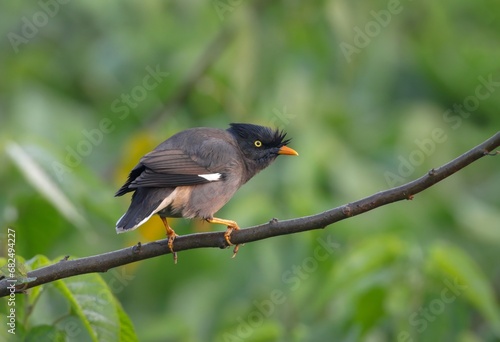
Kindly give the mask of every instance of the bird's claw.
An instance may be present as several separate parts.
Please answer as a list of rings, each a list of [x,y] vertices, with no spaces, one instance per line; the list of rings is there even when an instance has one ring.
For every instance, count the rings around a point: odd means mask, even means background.
[[[210,223],[218,224],[222,224],[227,226],[227,229],[225,233],[224,232],[224,236],[226,243],[230,246],[235,245],[231,242],[230,237],[233,231],[236,230],[240,230],[239,226],[238,225],[235,221],[222,219],[218,218],[210,218],[206,220]],[[234,249],[232,258],[234,258],[236,255],[239,249],[240,244],[236,244]]]
[[[177,254],[173,249],[173,243],[175,239],[178,235],[175,232],[169,225],[166,218],[164,217],[160,217],[165,227],[167,238],[168,236],[168,242],[167,244],[169,249],[173,256],[174,262],[174,264],[177,264]]]
[[[226,241],[229,246],[235,246],[233,252],[232,258],[235,258],[236,254],[237,255],[240,245],[241,244],[237,244],[235,245],[231,242],[230,237],[231,233],[235,230],[239,230],[239,227],[236,227],[228,226],[226,231],[224,235],[224,237]]]
[[[167,242],[168,247],[171,252],[173,256],[174,262],[174,264],[177,264],[178,257],[177,256],[177,252],[174,251],[173,247],[173,243],[175,239],[178,235],[174,233],[169,235],[168,236],[168,244]]]

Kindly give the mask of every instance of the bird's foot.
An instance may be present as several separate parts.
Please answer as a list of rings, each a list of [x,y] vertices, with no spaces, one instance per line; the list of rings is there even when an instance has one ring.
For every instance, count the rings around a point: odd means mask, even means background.
[[[173,243],[175,239],[178,235],[172,230],[173,234],[169,235],[168,236],[168,241],[167,245],[173,256],[174,262],[174,264],[177,264],[178,256],[177,257],[177,252],[174,251],[173,246],[174,248]]]
[[[233,258],[237,255],[240,245],[241,244],[237,244],[235,245],[231,242],[230,237],[233,231],[235,230],[239,230],[240,228],[236,225],[234,226],[228,226],[226,232],[224,233],[224,237],[229,246],[235,246],[233,252],[232,258]]]
[[[174,248],[173,243],[176,237],[178,236],[173,229],[169,226],[167,221],[166,218],[162,217],[161,218],[165,226],[166,232],[168,239],[167,245],[173,256],[174,262],[174,264],[177,264],[178,257],[177,256],[177,252],[174,251],[173,246]]]
[[[235,221],[216,218],[206,220],[210,223],[222,224],[227,226],[227,229],[224,235],[225,240],[229,246],[235,246],[233,251],[233,255],[232,258],[234,258],[238,252],[240,245],[239,243],[235,245],[231,242],[230,237],[233,231],[237,230],[241,230],[240,229],[238,225]]]

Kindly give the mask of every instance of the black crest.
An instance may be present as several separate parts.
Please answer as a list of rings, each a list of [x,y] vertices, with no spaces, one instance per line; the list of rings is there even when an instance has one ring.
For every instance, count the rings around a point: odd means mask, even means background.
[[[261,140],[263,144],[269,147],[280,147],[288,144],[291,139],[286,139],[286,133],[283,131],[278,129],[274,130],[270,128],[262,126],[252,124],[242,123],[231,123],[228,131],[234,135],[246,141]]]

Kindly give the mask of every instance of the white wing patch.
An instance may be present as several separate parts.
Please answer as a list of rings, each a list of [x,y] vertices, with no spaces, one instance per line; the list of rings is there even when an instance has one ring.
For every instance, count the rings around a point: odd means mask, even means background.
[[[221,178],[221,174],[219,173],[214,173],[210,174],[202,174],[197,176],[204,178],[208,181],[212,182],[213,181],[217,181]]]

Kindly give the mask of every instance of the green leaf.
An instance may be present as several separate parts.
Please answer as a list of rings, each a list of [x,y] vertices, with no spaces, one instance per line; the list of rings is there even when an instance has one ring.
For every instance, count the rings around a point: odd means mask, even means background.
[[[379,288],[389,281],[393,276],[391,271],[405,249],[405,243],[401,239],[391,236],[381,236],[366,239],[354,245],[352,249],[340,257],[320,288],[316,291],[315,296],[307,305],[314,312],[319,312],[323,310],[335,300],[335,307],[346,307],[342,310],[337,310],[337,320],[347,320],[358,319],[368,326],[374,322],[371,317],[382,313],[378,308],[373,308],[377,313],[366,313],[367,317],[361,317],[356,311],[356,303],[362,303],[364,297],[377,292]]]
[[[384,306],[387,294],[384,288],[380,286],[375,288],[375,286],[370,288],[364,293],[358,296],[355,303],[356,309],[354,316],[355,321],[359,324],[363,332],[367,331],[377,324],[386,313]],[[367,303],[371,303],[368,306]]]
[[[88,224],[83,216],[80,215],[75,205],[64,193],[61,186],[52,180],[48,173],[42,167],[23,147],[14,142],[9,142],[5,148],[8,155],[24,176],[28,182],[58,210],[62,216],[66,217],[70,222],[74,222],[78,227],[85,228]]]
[[[449,287],[453,287],[458,297],[462,293],[484,316],[489,322],[500,337],[500,314],[497,307],[494,292],[487,278],[472,258],[459,248],[443,243],[436,243],[430,250],[430,269],[436,271],[447,278],[443,280]]]
[[[136,341],[137,339],[131,322],[119,303],[115,298],[107,285],[100,275],[96,274],[88,274],[61,280],[54,283],[56,287],[70,303],[72,310],[75,314],[81,320],[89,335],[93,341]]]
[[[132,322],[129,317],[123,309],[119,301],[115,299],[115,303],[117,310],[119,318],[120,324],[120,332],[119,341],[124,341],[131,342],[138,341]]]
[[[349,287],[358,282],[362,278],[373,272],[377,271],[392,263],[404,250],[405,246],[404,242],[398,238],[391,236],[380,236],[364,240],[358,244],[344,257],[340,259],[333,273],[334,279],[341,285]]]
[[[26,342],[64,342],[66,341],[64,332],[57,329],[53,326],[45,325],[39,325],[30,330],[27,334],[24,340]]]

